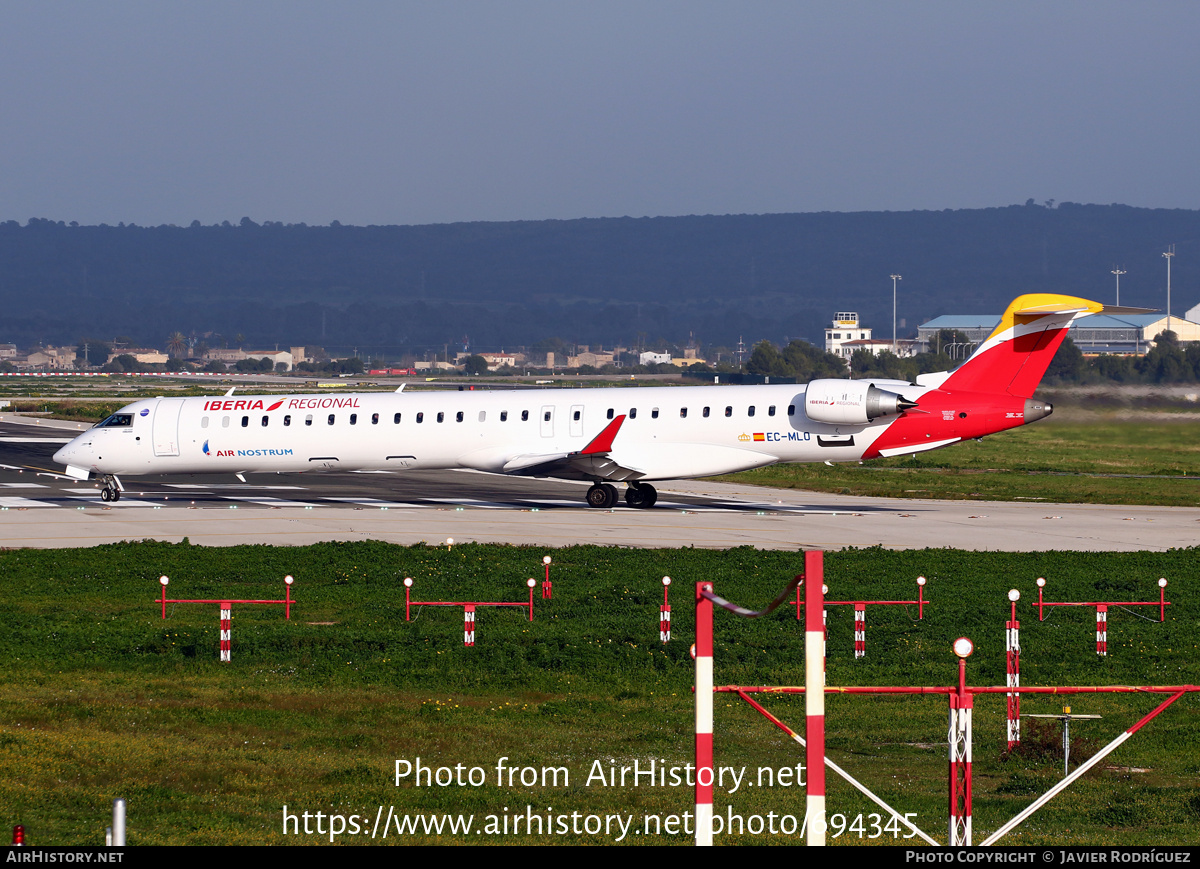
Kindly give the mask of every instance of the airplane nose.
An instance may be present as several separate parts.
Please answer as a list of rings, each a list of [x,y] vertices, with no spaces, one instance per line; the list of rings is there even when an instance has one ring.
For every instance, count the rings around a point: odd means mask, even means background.
[[[74,453],[74,448],[72,444],[68,444],[56,451],[53,456],[53,461],[59,464],[70,464],[70,459]]]

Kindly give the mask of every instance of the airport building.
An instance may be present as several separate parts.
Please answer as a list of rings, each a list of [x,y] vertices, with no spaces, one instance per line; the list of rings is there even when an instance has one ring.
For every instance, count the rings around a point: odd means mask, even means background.
[[[837,312],[830,327],[825,328],[825,351],[849,360],[856,350],[865,350],[877,355],[883,352],[893,352],[893,342],[889,340],[872,338],[872,329],[861,325],[857,312]],[[904,357],[914,355],[916,342],[909,340],[896,340],[894,351],[897,356]]]
[[[1101,354],[1142,355],[1152,347],[1157,336],[1168,329],[1168,318],[1162,311],[1145,314],[1100,314],[1087,317],[1072,324],[1068,333],[1076,346],[1086,355]],[[939,350],[937,336],[943,330],[954,330],[960,333],[973,345],[985,339],[1000,321],[1000,315],[944,315],[921,325],[918,330],[918,342],[926,353]],[[1170,329],[1176,333],[1180,342],[1200,341],[1200,324],[1191,318],[1200,316],[1200,305],[1181,315],[1170,316]],[[951,348],[950,355],[957,358],[962,356],[956,345]]]

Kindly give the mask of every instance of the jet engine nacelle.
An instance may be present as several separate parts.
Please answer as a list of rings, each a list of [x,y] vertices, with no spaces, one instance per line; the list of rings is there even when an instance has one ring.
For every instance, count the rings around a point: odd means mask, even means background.
[[[805,414],[810,420],[838,424],[865,424],[878,417],[897,414],[916,406],[916,402],[908,400],[898,394],[880,389],[869,382],[837,379],[815,380],[807,385],[805,399]]]

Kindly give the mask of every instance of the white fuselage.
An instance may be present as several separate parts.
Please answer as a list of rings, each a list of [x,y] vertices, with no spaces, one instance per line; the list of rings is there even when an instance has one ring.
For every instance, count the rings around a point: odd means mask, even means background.
[[[159,398],[137,401],[119,411],[131,420],[89,429],[55,455],[75,476],[106,475],[290,472],[314,470],[365,470],[466,468],[498,473],[533,473],[539,458],[573,454],[585,448],[616,417],[626,415],[608,451],[614,461],[634,472],[625,479],[658,480],[716,475],[782,462],[855,461],[896,418],[885,417],[864,425],[836,425],[812,421],[804,414],[804,385],[568,389]],[[904,393],[914,399],[928,390],[909,385]]]

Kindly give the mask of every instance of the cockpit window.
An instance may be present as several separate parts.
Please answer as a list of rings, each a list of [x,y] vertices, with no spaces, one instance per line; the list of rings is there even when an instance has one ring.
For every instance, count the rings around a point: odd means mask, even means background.
[[[125,413],[118,413],[110,416],[106,419],[99,423],[96,427],[131,427],[133,423],[133,415]]]

